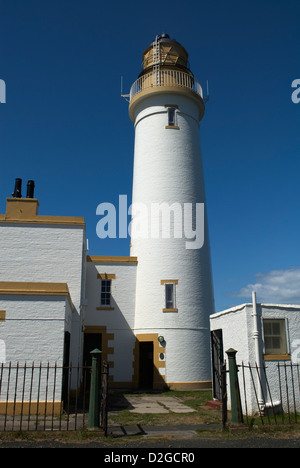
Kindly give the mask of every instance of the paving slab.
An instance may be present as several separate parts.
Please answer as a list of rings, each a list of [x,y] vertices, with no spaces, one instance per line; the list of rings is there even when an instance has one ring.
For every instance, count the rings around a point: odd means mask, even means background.
[[[164,414],[169,413],[169,410],[167,409],[163,406],[158,403],[158,401],[148,397],[143,397],[127,396],[127,399],[133,409],[128,410],[133,413],[148,414]]]
[[[174,397],[163,396],[159,395],[149,395],[145,396],[126,396],[127,400],[131,407],[130,412],[144,414],[164,414],[172,412],[177,413],[188,413],[195,412],[195,410],[184,404]]]

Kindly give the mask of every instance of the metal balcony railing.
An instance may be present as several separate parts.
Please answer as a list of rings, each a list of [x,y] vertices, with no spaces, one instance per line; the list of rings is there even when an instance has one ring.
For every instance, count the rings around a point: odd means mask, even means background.
[[[196,78],[189,74],[181,71],[173,70],[160,70],[158,71],[154,70],[149,73],[142,76],[135,81],[131,87],[130,92],[130,102],[133,98],[133,97],[145,90],[156,87],[169,87],[186,88],[191,90],[197,93],[203,100],[203,92],[202,87]]]

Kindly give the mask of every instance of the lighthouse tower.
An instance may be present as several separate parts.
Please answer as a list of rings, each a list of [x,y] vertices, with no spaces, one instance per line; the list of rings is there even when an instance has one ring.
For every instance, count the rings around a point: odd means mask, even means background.
[[[211,379],[211,365],[209,315],[214,313],[214,305],[210,253],[199,130],[205,108],[201,86],[190,70],[186,49],[166,34],[161,34],[143,53],[142,71],[130,91],[129,115],[134,124],[135,134],[133,191],[132,208],[131,255],[138,258],[135,321],[134,332],[137,339],[135,353],[135,380],[141,385],[158,388],[166,384],[171,388],[203,388],[209,386]]]

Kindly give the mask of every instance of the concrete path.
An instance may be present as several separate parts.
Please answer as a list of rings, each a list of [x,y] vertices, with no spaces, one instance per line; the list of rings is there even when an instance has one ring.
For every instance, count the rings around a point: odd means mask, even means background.
[[[177,413],[190,413],[195,412],[195,410],[184,404],[177,398],[162,395],[130,396],[127,395],[126,398],[132,408],[128,410],[133,413],[148,414],[164,414],[172,412]]]

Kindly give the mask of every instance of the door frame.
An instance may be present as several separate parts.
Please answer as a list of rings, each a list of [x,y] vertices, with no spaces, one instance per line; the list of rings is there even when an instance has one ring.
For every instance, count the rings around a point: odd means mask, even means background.
[[[139,388],[139,363],[140,355],[139,346],[140,342],[146,342],[153,341],[153,389],[162,389],[166,388],[165,376],[166,360],[160,358],[160,354],[166,356],[166,347],[159,343],[158,339],[159,333],[149,333],[147,334],[136,334],[136,341],[134,349],[134,359],[133,363],[134,371],[132,380],[132,384],[133,388]]]

